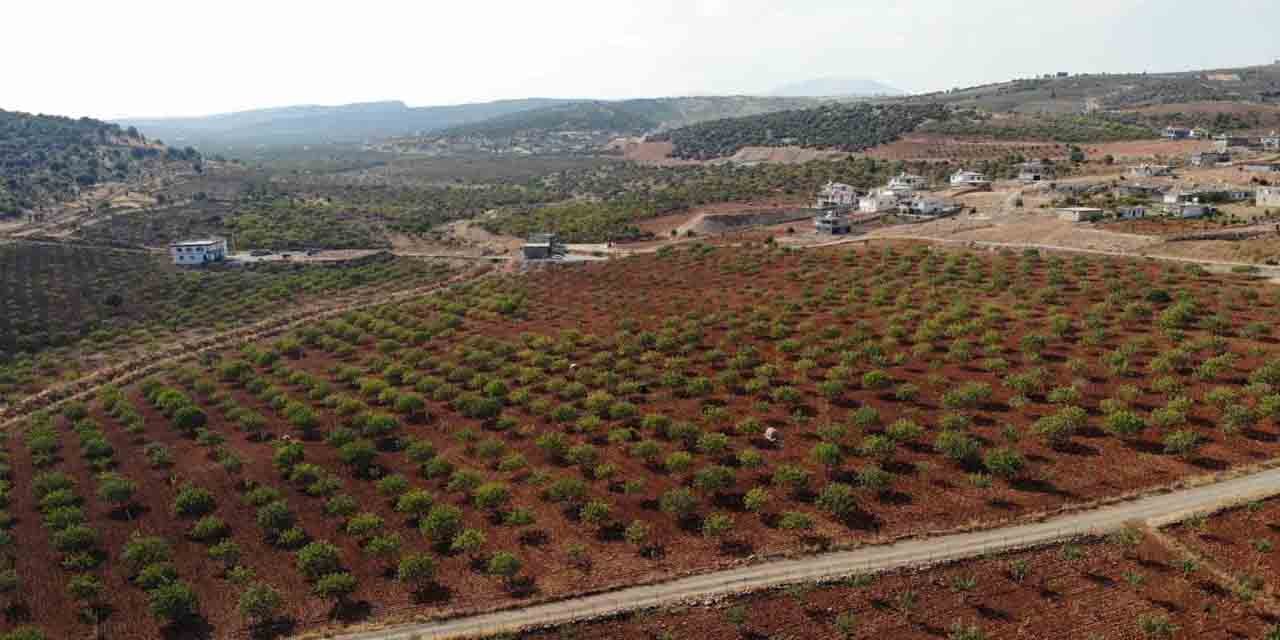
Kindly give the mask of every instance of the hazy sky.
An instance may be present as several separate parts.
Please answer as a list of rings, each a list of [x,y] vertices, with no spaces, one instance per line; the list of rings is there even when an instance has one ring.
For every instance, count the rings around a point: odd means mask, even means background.
[[[0,109],[99,117],[194,115],[260,107],[399,99],[415,106],[534,96],[616,98],[715,93],[757,93],[795,81],[833,75],[867,77],[914,92],[991,82],[1049,72],[1138,72],[1271,63],[1280,57],[1280,0],[1074,0],[1051,2],[1016,0],[441,0],[216,0],[6,0],[2,45],[6,62],[0,74]]]

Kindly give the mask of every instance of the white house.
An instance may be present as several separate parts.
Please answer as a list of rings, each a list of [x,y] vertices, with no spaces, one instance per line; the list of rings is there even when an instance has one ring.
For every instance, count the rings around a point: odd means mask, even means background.
[[[1270,134],[1261,138],[1261,144],[1265,150],[1280,150],[1280,133],[1273,131]]]
[[[896,193],[909,194],[915,191],[925,189],[929,186],[927,179],[918,175],[908,174],[904,172],[890,179],[887,189]]]
[[[940,199],[923,197],[918,196],[907,203],[901,204],[901,209],[907,214],[923,216],[941,216],[958,210],[959,206]]]
[[[870,194],[864,197],[859,200],[859,211],[865,213],[877,213],[891,211],[897,208],[899,201],[898,195],[890,191],[882,190]]]
[[[1123,207],[1116,210],[1116,218],[1119,220],[1128,220],[1145,218],[1147,214],[1147,210],[1146,207],[1140,206],[1134,206],[1132,207]]]
[[[1280,207],[1280,186],[1272,186],[1268,187],[1259,187],[1255,194],[1255,198],[1256,206],[1263,207]]]
[[[226,257],[228,252],[226,240],[221,238],[211,238],[211,239],[187,241],[176,243],[169,246],[174,265],[199,265],[223,261]]]
[[[1182,203],[1184,204],[1167,205],[1165,208],[1165,213],[1170,216],[1177,218],[1189,219],[1200,218],[1213,214],[1216,210],[1212,206],[1201,204],[1194,204]]]
[[[979,172],[964,170],[960,170],[951,176],[950,183],[952,187],[978,188],[989,187],[991,182],[987,175]]]
[[[851,185],[830,181],[819,191],[816,208],[820,209],[844,207],[853,207],[856,203],[858,193]]]
[[[1103,214],[1103,210],[1096,208],[1082,207],[1058,208],[1058,214],[1060,219],[1071,222],[1088,222],[1097,220],[1101,218]]]
[[[1163,137],[1167,139],[1183,139],[1191,137],[1192,133],[1192,130],[1184,127],[1167,126],[1163,133]]]

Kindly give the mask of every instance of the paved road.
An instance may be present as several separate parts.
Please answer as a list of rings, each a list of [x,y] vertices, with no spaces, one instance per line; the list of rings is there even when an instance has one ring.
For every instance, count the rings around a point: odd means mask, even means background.
[[[653,585],[632,587],[609,593],[481,615],[337,636],[341,640],[420,640],[468,637],[506,632],[641,609],[664,606],[795,583],[837,578],[859,573],[925,565],[1023,547],[1036,546],[1085,535],[1110,533],[1129,522],[1142,521],[1157,526],[1179,520],[1195,512],[1207,510],[1243,500],[1280,493],[1280,469],[1273,469],[1225,481],[1062,516],[1047,521],[986,531],[907,541],[889,545],[782,560],[695,576]]]

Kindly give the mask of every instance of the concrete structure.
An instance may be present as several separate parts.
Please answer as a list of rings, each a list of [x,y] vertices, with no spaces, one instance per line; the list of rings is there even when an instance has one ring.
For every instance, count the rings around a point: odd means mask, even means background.
[[[1255,162],[1244,165],[1246,171],[1258,173],[1280,173],[1280,163],[1274,162]]]
[[[1214,137],[1215,150],[1219,152],[1227,152],[1233,149],[1246,149],[1252,146],[1250,139],[1245,137],[1222,135]]]
[[[170,252],[174,264],[187,266],[194,265],[201,265],[225,260],[228,253],[227,240],[220,238],[210,238],[212,239],[197,240],[180,242],[170,245]]]
[[[852,229],[852,225],[848,217],[834,212],[827,212],[827,213],[815,219],[815,231],[820,234],[833,235],[842,235],[850,233]]]
[[[1188,128],[1171,126],[1164,128],[1163,137],[1167,139],[1183,139],[1190,138],[1192,134],[1192,130]]]
[[[919,216],[933,217],[951,214],[959,211],[960,205],[950,203],[944,200],[917,196],[910,201],[900,205],[900,211],[905,214]]]
[[[922,190],[928,188],[928,182],[926,178],[916,175],[903,173],[891,178],[887,186],[887,190],[897,193],[904,194],[911,194],[918,190]]]
[[[1211,206],[1203,204],[1185,204],[1180,204],[1166,205],[1164,209],[1166,215],[1178,218],[1188,219],[1201,218],[1216,213],[1216,209]]]
[[[559,240],[556,234],[532,234],[522,246],[522,252],[526,260],[539,260],[550,259],[567,254],[567,249]]]
[[[1132,177],[1147,178],[1172,175],[1172,171],[1171,167],[1166,165],[1143,164],[1129,167],[1127,174]]]
[[[1280,132],[1272,131],[1269,135],[1261,137],[1261,146],[1266,150],[1275,151],[1280,151]]]
[[[1138,206],[1133,207],[1122,207],[1117,209],[1115,215],[1118,220],[1128,220],[1145,218],[1147,215],[1147,211],[1146,207]]]
[[[1255,205],[1261,207],[1280,207],[1280,186],[1270,186],[1266,187],[1259,187],[1256,192],[1255,197]]]
[[[1024,163],[1019,166],[1018,180],[1029,183],[1039,182],[1053,178],[1054,169],[1052,165],[1041,161],[1033,161]]]
[[[1192,166],[1201,167],[1209,167],[1214,166],[1220,163],[1228,163],[1231,159],[1231,154],[1227,152],[1209,151],[1193,153],[1189,158],[1189,162]]]
[[[865,213],[878,213],[892,211],[897,209],[899,202],[899,198],[898,194],[885,190],[873,192],[873,193],[859,200],[859,211]]]
[[[987,175],[979,172],[965,170],[961,170],[950,176],[950,183],[952,187],[963,188],[972,188],[976,189],[987,188],[991,187],[991,181]]]
[[[1097,208],[1081,207],[1058,208],[1058,215],[1060,219],[1071,222],[1091,222],[1102,218],[1103,214],[1103,210]]]
[[[1125,197],[1151,199],[1155,199],[1162,198],[1167,187],[1159,185],[1127,184],[1121,184],[1116,187],[1116,195],[1119,197]]]
[[[857,204],[858,191],[851,186],[843,183],[829,182],[820,189],[815,209],[838,208],[851,208]]]

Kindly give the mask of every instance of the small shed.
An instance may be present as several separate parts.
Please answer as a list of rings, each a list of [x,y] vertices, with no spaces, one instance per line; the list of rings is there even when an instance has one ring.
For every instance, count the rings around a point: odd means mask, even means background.
[[[1205,217],[1216,213],[1216,209],[1210,205],[1191,203],[1182,203],[1184,204],[1169,205],[1165,207],[1166,214],[1172,217],[1184,219],[1196,219]]]
[[[1061,220],[1072,222],[1090,222],[1100,219],[1103,215],[1103,209],[1084,207],[1070,207],[1058,209],[1058,215]]]
[[[1268,186],[1258,188],[1255,194],[1255,200],[1256,206],[1263,207],[1280,207],[1280,186]]]
[[[1132,207],[1122,207],[1117,209],[1115,214],[1117,220],[1126,220],[1141,219],[1147,217],[1147,207],[1137,206]]]

